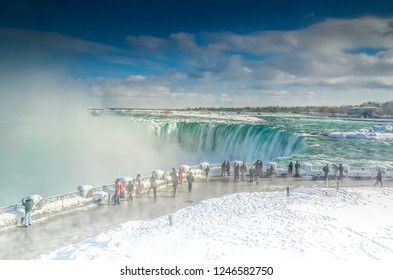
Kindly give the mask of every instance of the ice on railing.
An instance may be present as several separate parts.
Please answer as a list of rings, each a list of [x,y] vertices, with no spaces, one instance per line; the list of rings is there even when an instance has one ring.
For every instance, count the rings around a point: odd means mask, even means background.
[[[163,180],[165,176],[165,171],[161,170],[157,170],[159,169],[155,170],[152,173],[153,176],[158,180]]]
[[[45,198],[39,200],[40,196],[36,195],[33,196],[36,203],[34,205],[32,216],[33,221],[41,221],[49,217],[55,216],[59,214],[63,214],[77,209],[82,207],[86,207],[93,204],[92,198],[85,198],[79,195],[78,196],[78,192],[73,192],[75,193],[65,194],[53,197]],[[0,230],[11,227],[17,225],[21,223],[21,219],[24,215],[24,209],[22,205],[17,205],[13,207],[7,207],[8,211],[4,212],[0,214]]]
[[[190,170],[190,166],[188,165],[180,165],[180,167],[183,171],[186,175]]]
[[[85,198],[92,197],[93,197],[93,186],[89,185],[80,185],[82,186],[78,186],[77,189],[79,195]]]

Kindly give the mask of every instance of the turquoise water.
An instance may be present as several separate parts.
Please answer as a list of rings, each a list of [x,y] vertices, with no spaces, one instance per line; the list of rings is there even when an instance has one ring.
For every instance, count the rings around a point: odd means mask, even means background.
[[[12,120],[4,119],[0,120],[0,130],[2,134],[0,141],[0,186],[2,193],[0,197],[0,207],[18,203],[23,196],[31,194],[38,194],[44,197],[76,191],[77,186],[84,184],[99,185],[111,183],[117,178],[123,176],[135,176],[138,172],[147,175],[154,169],[168,170],[182,164],[194,165],[203,161],[216,162],[239,160],[253,162],[258,159],[286,164],[291,160],[314,163],[344,163],[352,166],[373,167],[378,164],[392,167],[393,140],[336,139],[327,137],[329,133],[367,128],[377,123],[362,121],[339,120],[330,118],[283,115],[241,115],[228,113],[208,114],[183,112],[178,113],[151,111],[124,111],[115,113],[106,111],[98,117],[91,114],[61,115],[36,119]]]
[[[296,159],[302,162],[319,163],[343,163],[358,167],[374,167],[377,165],[383,165],[392,168],[393,164],[393,160],[391,154],[393,151],[393,140],[338,139],[326,137],[333,132],[345,132],[362,129],[366,129],[375,125],[381,125],[381,123],[369,121],[348,120],[344,120],[326,117],[282,116],[270,116],[262,117],[268,125],[277,129],[281,129],[301,135],[305,138],[307,149],[300,153],[295,155],[289,159]],[[275,159],[278,163],[287,162],[288,158]]]

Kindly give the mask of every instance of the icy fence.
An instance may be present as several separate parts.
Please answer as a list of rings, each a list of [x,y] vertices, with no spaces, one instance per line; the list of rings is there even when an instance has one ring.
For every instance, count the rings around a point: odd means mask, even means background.
[[[111,201],[114,193],[114,183],[96,187],[86,185],[78,186],[77,191],[50,197],[43,198],[38,195],[33,195],[34,205],[32,216],[33,221],[41,221],[48,218],[74,211],[89,208],[106,201]],[[15,226],[20,225],[24,215],[24,207],[21,203],[9,206],[0,208],[0,231]],[[160,178],[157,179],[158,188],[163,188],[169,183],[171,183],[170,171],[165,172],[160,170],[156,170],[152,173],[159,174]],[[192,166],[182,165],[183,170],[188,171],[192,171],[197,178],[202,176],[202,172],[201,165]],[[143,176],[142,181],[145,187],[144,190],[146,192],[150,186],[150,176]],[[133,179],[130,177],[120,177],[127,183]]]

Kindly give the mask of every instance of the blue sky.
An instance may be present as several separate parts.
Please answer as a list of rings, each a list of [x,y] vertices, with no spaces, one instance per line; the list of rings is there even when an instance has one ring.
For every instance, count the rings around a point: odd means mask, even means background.
[[[21,100],[32,100],[36,97],[55,98],[59,88],[71,89],[83,96],[83,102],[90,107],[176,108],[207,106],[229,107],[284,105],[329,105],[358,104],[369,100],[382,102],[393,99],[393,6],[389,0],[361,1],[297,1],[281,0],[277,1],[237,0],[220,1],[206,0],[193,1],[163,0],[128,1],[124,0],[102,1],[0,1],[0,68],[3,99],[22,95]],[[40,93],[33,89],[40,84]]]

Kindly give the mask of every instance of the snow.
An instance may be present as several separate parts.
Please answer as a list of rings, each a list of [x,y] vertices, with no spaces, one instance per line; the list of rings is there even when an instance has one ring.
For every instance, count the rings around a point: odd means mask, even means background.
[[[336,138],[360,139],[369,139],[367,140],[375,139],[384,140],[393,139],[393,126],[389,124],[384,126],[380,126],[376,125],[367,129],[363,129],[347,132],[338,132],[330,133],[327,137]]]
[[[222,197],[202,201],[171,214],[172,226],[168,215],[157,218],[151,221],[131,221],[121,224],[109,231],[38,257],[38,260],[128,260],[141,262],[182,261],[198,262],[202,261],[217,261],[232,262],[244,258],[286,261],[291,260],[346,260],[361,261],[393,259],[393,220],[391,216],[393,208],[393,189],[376,187],[321,188],[302,187],[291,189],[289,197],[282,191],[268,192],[238,193]]]

